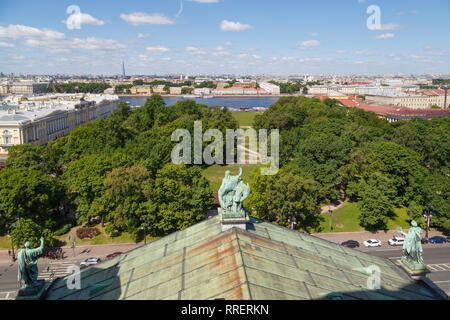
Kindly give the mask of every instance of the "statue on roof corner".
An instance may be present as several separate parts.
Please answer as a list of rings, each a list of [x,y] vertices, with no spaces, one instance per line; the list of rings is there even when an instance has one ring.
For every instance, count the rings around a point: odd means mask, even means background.
[[[425,269],[426,267],[423,262],[422,249],[421,238],[422,240],[422,229],[418,226],[416,221],[413,220],[411,223],[411,227],[408,231],[408,233],[403,232],[401,227],[398,227],[398,232],[405,236],[403,248],[403,255],[400,261],[407,266],[412,270],[416,270]]]
[[[221,208],[222,214],[225,218],[246,218],[246,211],[243,206],[243,202],[247,199],[251,192],[249,184],[245,184],[242,178],[242,168],[240,168],[239,175],[235,176],[231,175],[230,171],[226,171],[224,179],[222,180],[222,184],[219,190],[218,195]]]
[[[39,248],[31,249],[30,241],[25,243],[25,248],[18,253],[18,278],[20,285],[21,289],[19,292],[19,296],[23,296],[34,295],[38,293],[43,285],[43,281],[38,281],[38,270],[37,263],[38,259],[42,256],[44,248],[44,239],[42,236],[40,239],[40,244]]]

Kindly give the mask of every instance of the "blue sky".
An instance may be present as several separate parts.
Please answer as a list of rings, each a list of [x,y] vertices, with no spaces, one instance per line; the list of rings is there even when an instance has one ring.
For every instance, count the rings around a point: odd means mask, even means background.
[[[375,0],[276,0],[187,0],[69,1],[0,0],[0,71],[19,73],[117,74],[121,72],[121,61],[125,61],[128,74],[162,74],[171,73],[200,74],[232,73],[247,74],[394,74],[450,73],[450,44],[448,40],[450,0]],[[372,5],[380,7],[381,23],[377,30],[370,30],[367,26],[368,15],[367,8]],[[80,10],[67,12],[71,5]]]

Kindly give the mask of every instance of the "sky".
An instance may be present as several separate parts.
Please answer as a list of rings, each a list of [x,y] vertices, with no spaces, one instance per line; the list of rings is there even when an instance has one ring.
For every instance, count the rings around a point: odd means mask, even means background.
[[[121,74],[124,60],[127,75],[140,75],[181,73],[189,75],[208,74],[343,74],[450,74],[450,43],[448,36],[450,12],[450,0],[206,0],[137,0],[117,1],[91,0],[87,1],[43,0],[0,0],[0,72],[22,74],[85,74],[112,75]]]

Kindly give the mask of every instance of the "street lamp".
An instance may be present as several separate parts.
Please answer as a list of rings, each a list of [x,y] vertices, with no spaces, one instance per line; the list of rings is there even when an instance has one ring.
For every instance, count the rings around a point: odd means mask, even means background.
[[[333,210],[332,212],[331,207],[330,205],[329,208],[328,212],[330,216],[329,217],[329,230],[331,233],[332,221],[332,214]]]
[[[428,234],[430,226],[430,221],[432,216],[431,212],[432,213],[433,206],[429,204],[425,206],[425,212],[424,219],[425,219],[427,223],[426,233],[426,237],[427,241],[429,239],[429,235]]]
[[[144,232],[144,245],[146,245],[146,230],[148,226],[146,222],[145,223],[145,218],[141,217],[140,218],[141,226],[141,230],[145,231]]]
[[[13,264],[15,260],[15,254],[14,249],[13,240],[10,233],[11,230],[10,229],[11,225],[10,224],[6,224],[7,230],[7,237],[10,238],[12,251],[12,256],[11,256]]]

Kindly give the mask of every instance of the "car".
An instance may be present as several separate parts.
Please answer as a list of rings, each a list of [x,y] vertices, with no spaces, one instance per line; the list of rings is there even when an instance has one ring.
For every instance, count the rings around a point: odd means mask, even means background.
[[[422,238],[421,241],[422,244],[428,244],[429,243],[428,239],[424,238]]]
[[[447,238],[447,242],[450,242],[450,236],[448,237]]]
[[[113,259],[113,258],[122,254],[122,252],[115,252],[106,256],[106,260],[108,260]]]
[[[364,245],[367,247],[378,247],[382,245],[380,240],[375,239],[371,239],[364,241]]]
[[[388,245],[395,246],[402,246],[404,243],[404,238],[394,237],[393,239],[389,239],[388,243],[390,244]]]
[[[358,241],[352,240],[348,240],[346,241],[341,243],[341,245],[346,247],[351,248],[359,247],[360,245]]]
[[[431,237],[429,240],[430,243],[446,243],[447,241],[444,237],[440,236],[433,236],[435,237]]]
[[[91,265],[95,265],[101,262],[102,261],[98,258],[94,257],[93,258],[89,258],[79,263],[81,268],[85,268],[91,266]]]

